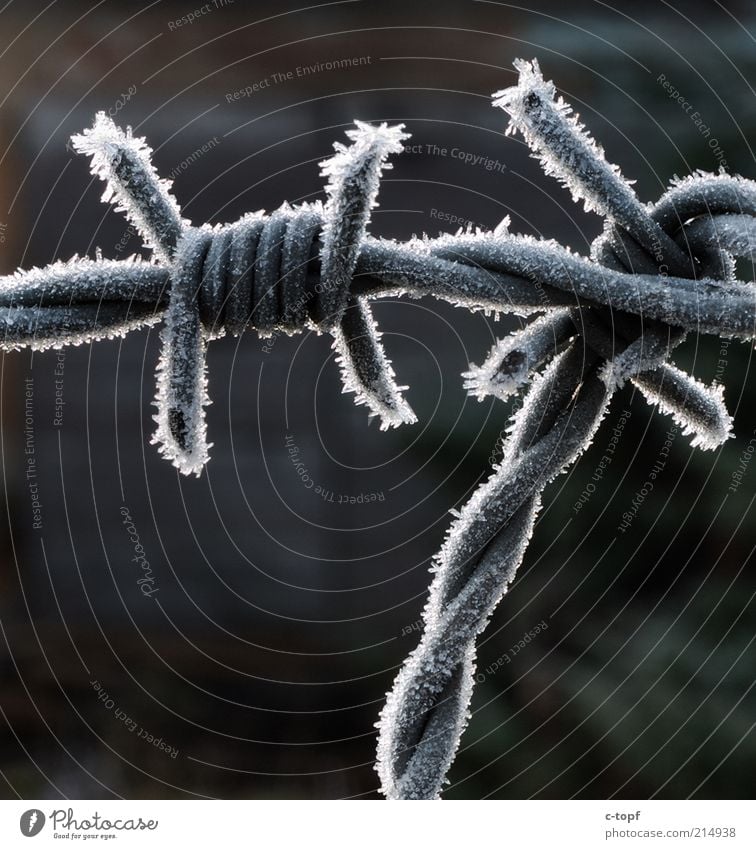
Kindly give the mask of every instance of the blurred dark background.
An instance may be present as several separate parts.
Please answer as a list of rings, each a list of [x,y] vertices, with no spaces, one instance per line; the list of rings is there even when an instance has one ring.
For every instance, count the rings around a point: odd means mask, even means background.
[[[375,797],[375,720],[399,665],[415,642],[431,564],[451,516],[484,475],[509,412],[503,405],[466,398],[460,374],[518,322],[469,314],[431,299],[377,305],[389,353],[420,423],[383,434],[342,392],[328,337],[312,334],[265,344],[253,336],[214,342],[209,353],[211,462],[200,479],[180,477],[150,446],[157,329],[61,353],[6,353],[1,374],[4,521],[0,539],[0,772],[6,797]],[[751,3],[541,2],[522,7],[496,2],[337,2],[298,10],[294,4],[228,2],[16,2],[0,11],[0,259],[5,273],[77,254],[124,258],[143,249],[120,215],[99,203],[102,187],[66,143],[102,109],[150,140],[161,175],[171,177],[186,216],[197,222],[227,222],[248,211],[323,196],[318,166],[353,120],[405,122],[415,144],[385,176],[371,231],[392,238],[456,228],[454,218],[492,228],[509,213],[515,231],[550,236],[584,253],[602,225],[542,173],[519,139],[505,138],[506,115],[490,107],[489,94],[515,82],[512,59],[535,57],[645,200],[657,199],[672,176],[721,166],[754,179],[754,20]],[[479,644],[481,678],[446,798],[747,797],[754,789],[754,474],[748,450],[756,430],[750,346],[690,338],[675,360],[703,379],[723,382],[738,436],[716,452],[702,453],[629,388],[618,395],[591,451],[551,488],[520,574]],[[152,598],[144,597],[121,508],[128,511],[155,578]],[[667,463],[628,531],[617,529],[658,458]],[[598,482],[594,471],[621,421],[614,460]],[[658,81],[662,73],[700,115],[694,121]],[[293,443],[313,485],[303,485],[286,449]],[[516,657],[513,648],[542,621],[548,625]],[[596,488],[578,512],[574,506],[592,480]],[[35,517],[30,482],[42,506]]]

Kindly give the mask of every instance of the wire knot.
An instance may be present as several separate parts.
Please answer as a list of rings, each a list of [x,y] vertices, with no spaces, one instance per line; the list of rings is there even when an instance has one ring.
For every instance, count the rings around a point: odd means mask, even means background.
[[[330,306],[323,294],[327,287],[320,281],[320,235],[322,228],[322,205],[307,204],[295,209],[285,204],[272,214],[254,213],[246,215],[233,224],[220,227],[186,227],[176,248],[170,272],[170,292],[180,289],[195,296],[202,326],[208,338],[217,338],[226,332],[236,336],[251,328],[263,337],[278,332],[295,333],[322,326]]]
[[[295,208],[286,203],[269,215],[261,211],[246,215],[231,225],[194,227],[182,217],[168,182],[161,180],[154,169],[146,142],[120,130],[104,113],[99,113],[92,128],[73,138],[75,150],[92,156],[92,171],[106,181],[105,199],[117,203],[153,250],[155,264],[167,269],[167,306],[161,335],[162,351],[157,374],[157,428],[153,441],[181,472],[198,474],[209,458],[204,410],[209,403],[204,356],[207,342],[227,332],[237,336],[249,328],[266,337],[279,332],[293,334],[307,329],[330,332],[345,383],[380,421],[383,428],[417,420],[397,387],[366,298],[352,295],[352,281],[384,168],[389,155],[403,150],[403,127],[373,126],[359,122],[347,133],[352,145],[335,144],[335,155],[321,163],[323,176],[327,176],[326,203],[304,203]],[[78,320],[95,325],[100,312],[83,311]],[[126,321],[122,309],[110,323],[121,329]],[[156,295],[149,279],[150,297],[163,300],[164,290]]]

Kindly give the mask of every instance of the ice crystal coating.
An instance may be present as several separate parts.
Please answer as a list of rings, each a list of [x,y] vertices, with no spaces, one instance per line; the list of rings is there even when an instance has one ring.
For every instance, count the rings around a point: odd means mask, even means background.
[[[169,261],[187,222],[182,220],[179,206],[171,192],[171,182],[160,178],[151,162],[152,150],[143,138],[133,136],[130,126],[124,133],[104,112],[98,112],[92,127],[71,138],[72,145],[77,152],[91,157],[91,173],[105,182],[106,187],[101,200],[113,204],[117,210],[123,212],[139,233],[143,241],[164,261]]]
[[[492,348],[485,362],[480,366],[471,365],[470,370],[462,374],[465,379],[464,387],[475,397],[482,400],[489,395],[505,400],[529,381],[533,372],[539,369],[562,348],[575,331],[569,310],[557,310],[534,321],[521,330],[497,342]]]
[[[204,410],[208,403],[205,355],[207,342],[228,330],[237,334],[252,325],[260,335],[297,332],[308,326],[332,332],[345,387],[381,421],[382,429],[417,420],[401,393],[365,298],[350,296],[350,288],[372,208],[376,205],[381,172],[390,167],[388,155],[402,151],[403,127],[373,126],[360,122],[347,133],[352,145],[335,144],[336,154],[320,165],[327,179],[327,204],[304,204],[295,210],[285,203],[269,216],[256,212],[227,227],[194,228],[182,218],[169,182],[160,179],[151,162],[151,151],[144,140],[120,129],[103,113],[98,113],[92,127],[72,139],[75,150],[91,157],[91,171],[107,183],[103,200],[114,204],[135,225],[157,259],[171,270],[137,281],[137,268],[123,263],[105,269],[87,265],[50,270],[49,277],[27,275],[19,286],[8,287],[8,304],[38,303],[38,293],[53,298],[75,277],[84,280],[80,292],[92,301],[109,274],[120,287],[116,294],[124,299],[129,283],[137,289],[141,300],[150,283],[159,287],[149,300],[168,303],[160,337],[163,348],[157,373],[157,430],[152,440],[183,474],[198,474],[209,457]],[[92,308],[56,315],[61,337],[53,336],[48,327],[39,327],[33,341],[31,318],[16,311],[4,313],[7,347],[16,347],[26,339],[37,347],[50,346],[78,328],[81,340],[101,338],[102,331],[93,329]],[[313,245],[320,238],[321,280],[314,299],[305,297]],[[145,318],[136,314],[127,325],[129,329]],[[116,318],[106,312],[110,327]]]
[[[700,249],[732,254],[736,257],[752,260],[756,259],[756,222],[752,216],[739,214],[727,215],[723,214],[705,218],[696,218],[685,229],[686,238],[691,241]]]
[[[756,284],[731,284],[714,280],[624,273],[610,269],[572,253],[553,241],[539,240],[526,236],[497,239],[488,233],[454,237],[440,237],[433,252],[440,257],[452,257],[506,274],[529,276],[577,297],[629,313],[636,313],[676,326],[699,332],[719,334],[749,340],[754,334],[753,306],[756,301]]]
[[[574,200],[583,200],[586,210],[632,220],[639,218],[638,209],[640,205],[630,185],[622,176],[618,166],[607,163],[602,147],[596,143],[562,97],[557,98],[554,82],[544,80],[537,61],[516,60],[514,64],[519,76],[518,85],[493,93],[493,105],[505,110],[510,117],[507,136],[519,131],[540,162],[545,173],[555,177],[570,191]]]
[[[601,378],[609,390],[614,391],[622,387],[626,381],[662,364],[670,354],[669,341],[657,336],[641,336],[626,347],[623,351],[607,362],[602,370]]]
[[[338,143],[334,144],[336,154],[321,163],[321,175],[327,178],[326,194],[328,198],[324,211],[324,223],[322,237],[322,267],[321,276],[334,311],[324,319],[324,327],[339,320],[346,304],[348,289],[357,261],[361,241],[364,237],[372,208],[376,207],[381,173],[393,167],[387,160],[389,154],[402,152],[404,139],[408,138],[403,125],[388,127],[385,123],[376,127],[357,121],[356,128],[346,133],[353,143],[348,146]]]
[[[465,374],[467,388],[480,398],[490,394],[504,399],[532,380],[523,405],[510,424],[501,462],[458,514],[439,554],[424,617],[425,627],[420,642],[399,673],[380,718],[377,768],[384,793],[390,798],[437,798],[469,713],[476,636],[514,575],[530,536],[542,488],[581,453],[590,442],[611,396],[629,379],[662,411],[670,414],[698,448],[715,448],[732,434],[720,387],[707,387],[666,362],[673,349],[685,339],[686,329],[753,339],[755,288],[733,282],[732,255],[752,256],[754,207],[726,221],[723,215],[750,201],[749,188],[723,177],[708,181],[698,196],[694,184],[675,187],[649,211],[560,99],[554,103],[554,85],[543,80],[536,62],[517,62],[520,84],[494,96],[512,117],[508,132],[519,129],[547,172],[559,178],[585,206],[610,218],[588,261],[551,242],[509,236],[507,231],[467,233],[437,239],[427,248],[434,258],[500,273],[515,293],[518,279],[538,287],[543,308],[553,310],[553,289],[573,293],[575,309],[551,312],[494,346],[486,362]],[[500,566],[499,581],[486,583],[491,558]],[[583,337],[588,351],[568,341],[573,331]],[[718,218],[712,218],[706,202],[715,201]],[[643,317],[644,326],[630,320],[633,314]],[[698,279],[702,270],[710,279]]]
[[[0,281],[0,345],[6,349],[58,347],[109,338],[162,319],[155,443],[183,474],[199,474],[209,456],[204,409],[209,402],[205,358],[207,343],[227,332],[296,333],[311,329],[331,333],[344,386],[385,428],[416,420],[396,381],[371,312],[370,300],[386,295],[439,298],[466,309],[538,318],[494,346],[484,363],[465,372],[466,388],[478,398],[523,392],[523,403],[508,425],[500,463],[456,515],[435,562],[420,644],[403,665],[381,715],[377,765],[383,790],[391,798],[438,798],[467,722],[475,672],[475,640],[514,577],[530,537],[544,487],[578,458],[590,443],[614,393],[629,381],[660,411],[671,416],[696,447],[712,450],[733,434],[721,386],[707,386],[668,362],[690,332],[756,339],[756,285],[735,280],[735,258],[755,259],[756,182],[725,174],[694,174],[674,182],[656,204],[643,204],[533,62],[518,61],[519,83],[494,96],[511,117],[508,133],[519,130],[545,170],[607,220],[586,258],[554,242],[510,234],[507,218],[491,232],[467,230],[433,239],[415,238],[405,243],[369,237],[367,228],[388,156],[402,150],[403,128],[357,124],[324,167],[327,201],[248,214],[229,226],[193,227],[183,219],[168,183],[157,176],[145,141],[119,129],[103,114],[73,142],[77,150],[92,157],[92,171],[106,182],[105,199],[124,211],[153,251],[153,262],[78,259],[10,275]]]
[[[208,395],[205,357],[206,334],[201,322],[197,300],[197,292],[191,288],[191,283],[201,267],[211,240],[209,232],[190,230],[180,243],[177,250],[176,265],[181,271],[171,286],[169,303],[161,333],[162,349],[157,369],[157,393],[155,403],[158,411],[154,418],[158,426],[151,442],[157,445],[161,454],[172,462],[181,473],[199,475],[209,456],[204,409],[210,402]]]
[[[662,412],[670,415],[685,436],[692,436],[691,445],[704,450],[713,450],[735,435],[732,430],[733,420],[724,404],[724,388],[718,385],[707,386],[671,365],[662,372],[654,371],[639,375],[634,381],[648,397],[655,398]]]
[[[409,387],[396,385],[393,370],[379,342],[380,336],[365,298],[352,298],[339,327],[334,334],[334,347],[341,370],[344,391],[357,393],[356,403],[367,405],[372,414],[379,417],[381,430],[417,421],[416,416],[402,396],[401,391]]]
[[[349,290],[372,209],[376,206],[382,171],[393,167],[387,160],[388,156],[403,151],[403,140],[409,137],[402,125],[388,127],[385,123],[376,127],[356,120],[356,129],[346,131],[352,145],[335,144],[336,154],[321,164],[321,175],[328,178],[326,193],[328,198],[323,215],[321,272],[325,316],[321,323],[323,327],[334,328],[334,344],[346,392],[355,392],[356,403],[366,405],[372,416],[379,417],[382,429],[416,422],[416,417],[402,395],[393,371],[381,343],[366,299],[349,297]]]
[[[570,106],[560,96],[555,100],[556,90],[553,82],[543,80],[537,60],[516,60],[514,64],[519,73],[518,85],[495,93],[493,103],[507,112],[510,117],[507,135],[519,130],[546,173],[557,178],[571,193],[574,200],[583,200],[586,211],[594,211],[614,219],[655,254],[664,249],[669,255],[666,262],[675,264],[675,272],[685,268],[687,264],[680,250],[649,217],[632,188],[617,166],[606,161],[603,148],[591,137]]]
[[[725,174],[713,174],[700,171],[685,177],[673,180],[670,189],[661,197],[654,210],[654,218],[665,228],[681,229],[686,222],[694,218],[725,214],[744,214],[752,216],[756,215],[756,183],[738,176]]]
[[[437,799],[467,721],[474,669],[474,642],[510,584],[523,557],[540,504],[540,493],[547,483],[587,447],[604,413],[610,396],[589,369],[578,347],[574,345],[554,359],[527,397],[507,441],[505,456],[486,483],[477,489],[453,523],[437,559],[436,572],[423,615],[425,626],[421,641],[400,671],[380,717],[377,765],[383,792],[389,798]],[[572,395],[572,403],[563,404]]]

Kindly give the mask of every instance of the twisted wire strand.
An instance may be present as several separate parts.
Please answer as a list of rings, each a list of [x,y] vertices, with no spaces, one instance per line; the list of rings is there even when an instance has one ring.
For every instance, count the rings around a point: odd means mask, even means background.
[[[558,355],[533,384],[520,413],[517,430],[510,436],[506,455],[485,484],[478,488],[451,528],[437,560],[437,569],[423,617],[425,625],[420,644],[406,661],[389,694],[379,722],[378,771],[386,798],[431,799],[438,797],[466,723],[474,678],[475,640],[514,577],[531,535],[543,488],[587,447],[608,403],[608,392],[595,373],[595,357],[587,358],[580,345],[573,343],[569,350]],[[589,379],[581,382],[586,369]]]
[[[184,474],[199,474],[210,456],[204,410],[209,401],[205,357],[208,343],[226,333],[290,334],[310,330],[330,333],[345,387],[386,428],[416,421],[381,342],[369,301],[388,295],[433,296],[465,308],[537,319],[494,345],[485,362],[462,374],[471,395],[505,399],[529,385],[522,407],[509,426],[501,462],[460,511],[437,558],[420,643],[400,671],[381,716],[376,768],[389,798],[437,798],[466,724],[474,680],[475,640],[513,578],[528,544],[544,487],[578,458],[594,436],[612,395],[629,380],[662,412],[672,415],[697,447],[713,449],[733,434],[721,387],[706,386],[667,361],[689,332],[723,335],[750,341],[756,337],[756,285],[735,280],[735,258],[756,256],[756,183],[738,177],[698,173],[674,183],[655,205],[645,206],[541,72],[536,61],[517,61],[519,84],[494,95],[494,103],[510,114],[508,133],[521,132],[547,172],[569,188],[574,198],[605,217],[605,228],[585,258],[551,241],[509,234],[507,219],[495,229],[398,242],[370,237],[368,227],[383,172],[408,136],[400,126],[356,124],[331,158],[321,163],[327,201],[249,213],[230,225],[196,227],[183,217],[169,185],[153,168],[149,146],[99,113],[92,127],[73,139],[75,150],[91,157],[91,170],[106,183],[103,198],[125,214],[152,251],[152,261],[76,258],[0,279],[2,349],[59,347],[104,339],[161,321],[154,444]]]

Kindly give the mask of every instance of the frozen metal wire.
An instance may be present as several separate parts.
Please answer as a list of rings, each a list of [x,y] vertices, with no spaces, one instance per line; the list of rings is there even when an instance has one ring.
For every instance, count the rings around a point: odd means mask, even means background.
[[[732,255],[751,256],[756,230],[747,210],[749,187],[728,177],[704,178],[703,195],[696,197],[695,184],[675,187],[656,207],[648,211],[561,99],[555,101],[554,84],[543,81],[537,63],[518,62],[519,84],[494,96],[510,115],[510,131],[520,130],[549,173],[561,179],[579,199],[608,218],[605,233],[594,243],[591,259],[579,258],[558,245],[507,235],[504,230],[440,238],[430,250],[434,256],[529,279],[542,291],[549,287],[578,294],[582,309],[555,310],[494,346],[486,362],[467,373],[467,386],[476,396],[508,396],[551,360],[533,382],[520,410],[513,419],[501,461],[460,511],[436,560],[435,575],[423,614],[424,628],[420,642],[400,670],[380,717],[377,767],[385,796],[398,799],[433,799],[439,796],[467,721],[474,680],[476,639],[514,577],[530,538],[543,487],[573,462],[590,443],[613,393],[629,378],[664,411],[672,413],[698,446],[713,448],[731,435],[731,423],[719,389],[706,387],[665,362],[674,347],[684,341],[686,329],[754,338],[754,290],[731,280]],[[697,277],[702,267],[722,279],[701,281]],[[653,320],[640,325],[628,320],[631,313]],[[669,269],[682,276],[669,284]],[[700,216],[686,227],[691,210]],[[712,217],[706,203],[718,207]],[[675,217],[676,202],[685,208]]]
[[[420,644],[403,665],[381,714],[376,768],[388,798],[437,798],[467,722],[475,668],[475,640],[516,573],[531,534],[542,490],[588,446],[613,394],[629,379],[661,411],[673,416],[694,445],[711,450],[732,435],[721,387],[704,385],[667,361],[689,331],[752,340],[756,337],[756,285],[735,280],[735,258],[756,255],[756,183],[726,174],[696,174],[674,183],[655,205],[645,206],[533,62],[518,61],[519,83],[493,96],[510,117],[509,132],[520,131],[545,168],[606,221],[587,258],[553,242],[509,234],[506,220],[492,232],[471,231],[403,243],[369,237],[367,230],[382,174],[407,137],[402,128],[357,123],[321,170],[327,179],[326,202],[250,213],[231,225],[194,227],[183,217],[168,184],[153,169],[148,145],[100,113],[91,128],[73,139],[75,150],[92,157],[92,171],[106,182],[105,199],[124,212],[153,253],[152,262],[74,259],[0,278],[0,320],[3,349],[60,347],[108,338],[163,320],[153,443],[184,474],[199,474],[210,456],[203,408],[209,403],[205,359],[207,344],[225,333],[292,334],[308,329],[331,333],[345,388],[387,428],[416,421],[380,341],[369,300],[391,294],[437,297],[468,309],[537,318],[493,347],[485,363],[463,374],[471,395],[504,399],[528,386],[521,408],[510,424],[501,461],[458,514],[436,559]]]

